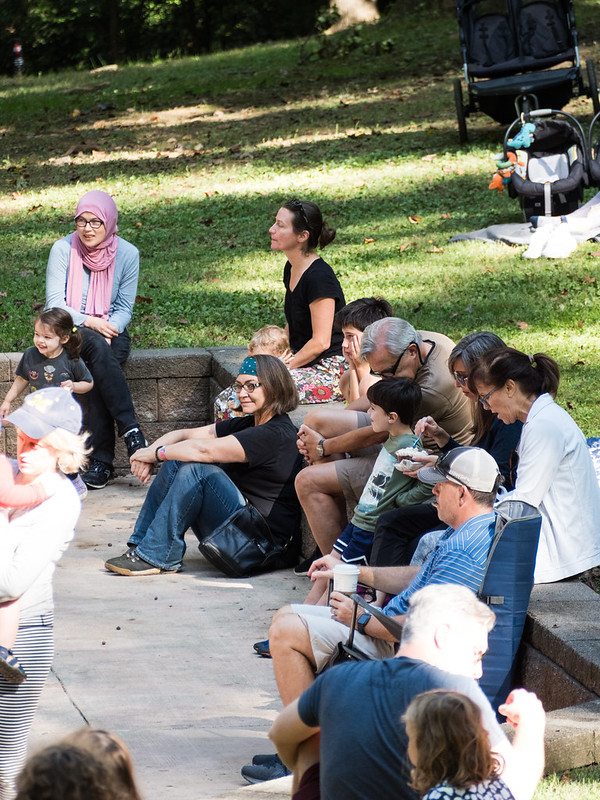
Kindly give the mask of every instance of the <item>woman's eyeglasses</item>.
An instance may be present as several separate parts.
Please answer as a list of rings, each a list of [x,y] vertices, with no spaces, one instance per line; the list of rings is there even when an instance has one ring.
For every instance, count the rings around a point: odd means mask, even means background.
[[[478,400],[485,409],[491,410],[489,403],[489,398],[497,391],[502,387],[496,387],[486,394],[482,396],[479,396]]]
[[[244,389],[250,396],[256,389],[262,385],[260,382],[247,382],[243,384],[237,381],[232,384],[232,388],[237,395]]]
[[[452,372],[455,381],[459,386],[463,387],[467,386],[468,379],[468,375],[464,373]]]
[[[100,220],[96,218],[95,219],[87,220],[80,216],[75,219],[75,223],[78,228],[85,229],[88,224],[92,230],[97,230],[105,224]]]

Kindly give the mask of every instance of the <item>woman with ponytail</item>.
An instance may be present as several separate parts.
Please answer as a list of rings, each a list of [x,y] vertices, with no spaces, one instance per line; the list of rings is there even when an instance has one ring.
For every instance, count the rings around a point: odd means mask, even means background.
[[[334,316],[345,304],[343,290],[333,270],[316,252],[316,246],[323,248],[335,238],[335,231],[327,226],[317,205],[311,202],[293,199],[284,203],[277,213],[275,222],[269,231],[271,238],[271,249],[283,251],[287,259],[284,269],[283,281],[286,291],[284,309],[287,323],[286,327],[292,353],[285,360],[298,389],[301,403],[317,403],[342,398],[338,383],[344,369],[345,361],[342,355],[342,332],[334,329]]]
[[[492,411],[507,425],[518,420],[524,423],[516,453],[518,460],[515,488],[505,498],[524,501],[537,508],[543,517],[534,578],[536,583],[553,582],[572,576],[600,564],[600,491],[584,435],[568,413],[554,401],[560,378],[559,367],[553,359],[542,353],[528,355],[512,348],[493,350],[483,358],[470,375],[469,386],[484,407]]]
[[[89,368],[95,383],[87,399],[86,428],[90,433],[91,453],[89,467],[82,477],[87,486],[94,489],[104,488],[112,476],[115,440],[115,421],[119,436],[123,436],[129,456],[146,444],[136,417],[130,392],[122,368],[130,350],[130,341],[127,326],[131,318],[136,294],[139,271],[139,252],[134,246],[117,235],[117,207],[112,197],[103,191],[91,190],[80,199],[74,214],[75,231],[53,244],[48,262],[46,280],[46,307],[59,307],[69,312],[82,335],[81,356]]]

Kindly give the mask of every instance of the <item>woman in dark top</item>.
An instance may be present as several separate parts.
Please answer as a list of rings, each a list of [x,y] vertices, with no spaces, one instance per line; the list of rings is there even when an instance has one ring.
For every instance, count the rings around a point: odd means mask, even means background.
[[[149,479],[154,463],[164,462],[149,490],[128,542],[129,550],[123,555],[105,562],[106,569],[125,575],[144,575],[179,571],[186,548],[184,536],[189,527],[200,541],[248,501],[260,512],[267,522],[274,538],[284,544],[294,537],[286,552],[294,564],[299,551],[300,535],[300,509],[294,489],[294,480],[303,462],[296,446],[297,432],[287,413],[297,406],[297,392],[289,372],[281,360],[269,355],[258,355],[244,359],[234,386],[245,416],[202,427],[170,432],[136,453],[131,460],[131,472],[144,482]]]
[[[284,309],[287,323],[286,327],[292,353],[286,362],[299,391],[300,403],[315,403],[342,398],[338,387],[344,364],[341,347],[343,337],[341,331],[334,330],[334,316],[345,304],[343,291],[333,270],[315,251],[318,244],[322,249],[334,239],[336,232],[325,224],[318,206],[311,202],[294,199],[286,202],[278,211],[275,222],[269,231],[272,250],[281,250],[287,257],[283,278],[286,291]]]
[[[480,403],[468,387],[468,376],[484,355],[497,348],[504,346],[502,340],[492,332],[480,331],[464,336],[451,352],[448,362],[449,370],[453,375],[457,386],[473,403],[473,438],[470,445],[484,449],[494,457],[505,480],[504,486],[509,490],[513,488],[515,476],[512,471],[515,451],[521,434],[522,423],[517,422],[506,425]],[[447,527],[439,522],[435,507],[430,502],[394,510],[381,515],[377,523],[370,563],[381,566],[408,564],[422,535],[429,531]],[[429,416],[417,421],[415,433],[433,438],[440,449],[445,453],[460,445]]]

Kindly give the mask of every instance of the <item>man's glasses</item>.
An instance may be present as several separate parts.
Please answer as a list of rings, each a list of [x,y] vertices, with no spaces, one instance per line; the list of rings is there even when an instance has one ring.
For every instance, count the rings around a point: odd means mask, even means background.
[[[463,387],[467,386],[468,379],[468,375],[464,373],[452,372],[455,381],[459,386]]]
[[[96,218],[88,220],[80,216],[75,219],[75,223],[78,228],[85,229],[89,225],[93,230],[97,230],[105,224],[100,220]]]
[[[256,389],[262,385],[260,382],[247,382],[243,384],[237,381],[232,384],[232,388],[237,395],[244,389],[250,396]]]
[[[478,400],[485,409],[491,410],[489,403],[489,398],[497,391],[502,387],[496,387],[486,394],[482,396],[479,396]]]
[[[398,368],[400,362],[403,357],[413,343],[411,343],[404,349],[397,359],[395,363],[391,368],[380,371],[370,370],[370,374],[376,377],[380,377],[383,379],[387,379],[395,377],[396,372]]]
[[[306,214],[303,208],[302,202],[298,199],[291,199],[290,204],[294,210],[297,210],[300,214],[302,218],[305,228],[303,228],[310,232],[310,225]]]

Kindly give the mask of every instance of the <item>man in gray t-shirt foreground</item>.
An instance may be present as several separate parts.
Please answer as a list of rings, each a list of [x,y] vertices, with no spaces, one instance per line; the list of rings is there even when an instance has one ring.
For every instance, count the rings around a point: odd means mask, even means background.
[[[530,800],[542,773],[544,760],[543,741],[544,711],[536,696],[522,689],[513,691],[500,710],[516,728],[513,744],[509,744],[498,724],[492,708],[474,680],[481,676],[481,659],[487,648],[487,635],[494,623],[494,613],[467,588],[448,584],[425,587],[413,596],[406,618],[401,645],[396,658],[342,665],[324,672],[300,698],[286,707],[276,720],[270,734],[284,763],[294,771],[294,797],[320,797],[324,800],[378,800],[388,797],[416,800],[417,796],[408,785],[410,764],[406,753],[408,742],[402,717],[410,701],[421,692],[439,689],[460,691],[473,699],[481,709],[484,727],[488,730],[492,750],[500,756],[504,765],[501,776],[518,800]]]

